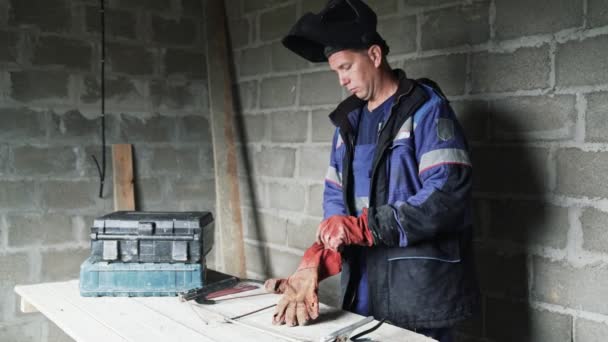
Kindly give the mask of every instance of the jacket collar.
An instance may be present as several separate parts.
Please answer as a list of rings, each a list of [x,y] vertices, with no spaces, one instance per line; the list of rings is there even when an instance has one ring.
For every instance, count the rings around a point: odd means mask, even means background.
[[[348,114],[355,110],[359,109],[367,102],[360,99],[354,95],[351,95],[339,104],[334,111],[331,112],[329,116],[331,122],[343,132],[349,134],[354,135],[354,130],[350,121],[348,118]],[[393,69],[393,73],[397,76],[398,82],[398,88],[395,94],[395,99],[394,106],[397,106],[402,97],[410,93],[414,86],[414,82],[408,79],[404,71],[400,69]]]

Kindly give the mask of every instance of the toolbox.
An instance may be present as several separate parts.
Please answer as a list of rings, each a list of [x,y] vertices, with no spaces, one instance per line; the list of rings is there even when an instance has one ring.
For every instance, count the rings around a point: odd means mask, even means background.
[[[212,248],[214,239],[213,218],[211,212],[153,212],[131,211],[118,211],[95,219],[91,231],[91,262],[105,261],[110,262],[139,263],[200,263]]]
[[[202,287],[204,282],[204,268],[202,263],[127,263],[99,261],[95,262],[89,258],[81,265],[80,274],[80,292],[82,296],[90,297],[99,296],[117,296],[142,297],[175,296],[179,293]]]

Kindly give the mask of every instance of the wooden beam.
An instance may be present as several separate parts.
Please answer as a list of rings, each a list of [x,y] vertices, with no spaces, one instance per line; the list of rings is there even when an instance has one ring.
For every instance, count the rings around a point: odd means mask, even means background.
[[[216,200],[215,224],[219,246],[218,265],[223,272],[245,278],[246,274],[239,182],[237,174],[237,159],[238,153],[235,140],[235,113],[231,62],[226,25],[224,0],[210,0],[206,2],[207,63],[211,118],[211,127],[214,157]]]
[[[133,173],[132,144],[116,144],[112,146],[113,168],[113,181],[114,203],[114,211],[122,210],[131,211],[135,210],[134,178]]]

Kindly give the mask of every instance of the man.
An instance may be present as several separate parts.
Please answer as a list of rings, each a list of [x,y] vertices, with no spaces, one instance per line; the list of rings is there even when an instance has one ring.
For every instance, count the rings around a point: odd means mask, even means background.
[[[360,0],[331,0],[319,14],[308,13],[297,22],[283,42],[290,50],[312,62],[328,61],[330,68],[337,73],[340,84],[352,94],[330,114],[330,119],[336,127],[325,185],[323,204],[324,220],[319,226],[316,243],[306,253],[298,270],[288,279],[272,280],[266,283],[269,289],[284,294],[275,312],[274,323],[304,324],[318,315],[316,296],[317,282],[329,275],[336,274],[342,265],[342,303],[344,309],[386,320],[398,326],[417,331],[444,342],[451,341],[453,324],[472,315],[478,306],[479,298],[471,252],[472,248],[471,202],[472,172],[466,140],[450,106],[438,87],[430,80],[415,81],[406,78],[404,71],[391,69],[387,61],[388,46],[376,31],[376,14]]]

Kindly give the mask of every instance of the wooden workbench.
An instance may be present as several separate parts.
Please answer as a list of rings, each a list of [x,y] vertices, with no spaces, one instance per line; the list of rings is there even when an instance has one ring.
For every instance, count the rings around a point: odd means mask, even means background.
[[[177,297],[80,297],[77,279],[73,281],[16,286],[14,291],[21,296],[21,310],[25,312],[40,311],[70,336],[79,342],[110,342],[117,341],[144,342],[169,341],[173,342],[240,341],[318,341],[323,336],[362,319],[364,317],[320,304],[321,315],[313,324],[301,327],[274,326],[270,323],[274,307],[234,320],[225,320],[254,310],[270,306],[277,303],[280,295],[268,294],[262,289],[217,298],[215,305],[201,305],[194,302],[180,302]],[[366,336],[371,341],[399,341],[422,342],[435,341],[421,335],[385,323],[377,330]],[[356,330],[355,332],[366,330],[374,325],[375,321]]]

